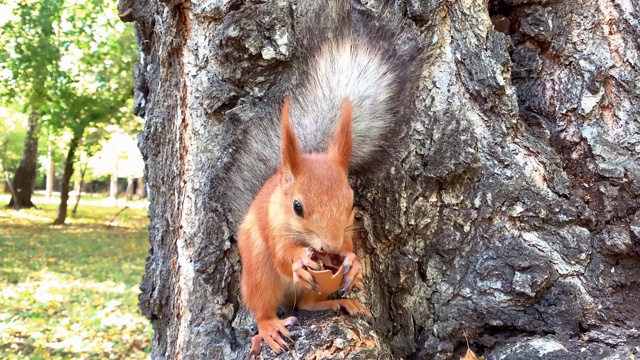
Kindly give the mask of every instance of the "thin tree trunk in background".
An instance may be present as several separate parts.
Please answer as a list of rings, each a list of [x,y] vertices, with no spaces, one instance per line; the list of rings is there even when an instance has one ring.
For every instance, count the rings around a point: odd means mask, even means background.
[[[47,164],[46,187],[46,197],[48,198],[52,197],[54,184],[55,169],[54,165],[53,154],[53,147],[50,141],[48,146],[47,159]]]
[[[139,178],[137,178],[137,190],[136,192],[139,199],[143,199],[146,198],[146,186],[145,177],[143,176]]]
[[[65,160],[65,164],[63,176],[61,184],[61,193],[57,216],[53,223],[55,225],[62,225],[65,223],[67,215],[67,205],[70,189],[70,183],[74,168],[75,153],[80,141],[82,137],[82,132],[75,134],[69,145],[67,156]]]
[[[420,45],[426,62],[412,98],[416,107],[413,119],[397,142],[398,163],[379,178],[355,184],[359,222],[363,228],[354,241],[365,272],[366,290],[358,295],[375,313],[372,327],[345,316],[305,314],[293,333],[297,357],[307,359],[352,353],[345,358],[453,359],[464,355],[467,335],[471,348],[488,359],[576,359],[629,358],[640,344],[640,266],[640,60],[640,7],[637,2],[617,0],[579,1],[492,0],[488,1],[400,1],[391,12],[404,17],[407,31],[399,49]],[[239,299],[240,266],[233,223],[223,194],[231,178],[244,176],[229,170],[254,123],[268,118],[268,105],[282,98],[299,27],[312,0],[285,1],[189,3],[122,0],[118,10],[129,21],[135,20],[140,56],[136,69],[135,112],[147,121],[139,142],[147,166],[150,191],[150,251],[140,293],[140,309],[154,327],[152,358],[245,359],[255,324]]]
[[[116,174],[111,174],[110,177],[109,196],[110,198],[116,200],[117,202],[118,188],[118,179]]]
[[[7,139],[5,138],[3,142],[3,147],[0,151],[2,151],[2,156],[0,156],[0,166],[3,170],[4,176],[3,192],[9,192],[12,197],[17,197],[12,186],[10,172],[8,168],[7,170],[8,164],[8,160],[6,156],[8,149]]]
[[[14,176],[13,183],[13,188],[16,195],[11,197],[8,207],[13,207],[17,209],[35,207],[31,200],[36,173],[38,142],[38,133],[40,116],[36,111],[31,111],[28,121],[28,126],[25,138],[25,143],[22,160]]]
[[[133,200],[134,190],[134,184],[135,178],[131,177],[133,176],[128,176],[127,181],[128,181],[126,191],[126,199],[127,201],[131,201]]]
[[[81,194],[84,186],[84,179],[87,168],[87,164],[84,164],[81,168],[81,172],[79,182],[76,200],[74,207],[72,211],[73,216],[75,216],[76,215],[79,204],[81,198]]]
[[[78,196],[78,195],[81,191],[81,179],[78,177],[77,176],[74,180],[74,184],[73,189],[74,189],[73,191],[76,197]]]
[[[4,174],[5,184],[9,191],[12,196],[13,197],[17,197],[16,193],[11,183],[10,174],[8,171],[5,171]],[[16,211],[17,210],[19,209],[16,202],[15,204],[14,202],[13,207]]]

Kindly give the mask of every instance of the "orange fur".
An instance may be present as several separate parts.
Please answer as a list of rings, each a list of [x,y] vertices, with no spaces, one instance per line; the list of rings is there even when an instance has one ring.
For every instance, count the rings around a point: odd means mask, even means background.
[[[284,302],[287,293],[293,292],[297,298],[293,301],[301,308],[312,310],[336,309],[343,308],[352,315],[363,315],[371,317],[371,313],[356,300],[351,299],[327,301],[328,294],[318,294],[313,291],[315,283],[311,274],[306,269],[318,266],[308,258],[308,249],[346,255],[351,271],[344,286],[348,291],[361,274],[361,266],[352,253],[353,249],[351,227],[354,221],[353,205],[353,193],[347,178],[349,159],[352,150],[351,117],[351,102],[346,98],[341,112],[338,127],[327,153],[317,154],[302,154],[289,118],[289,97],[284,100],[281,121],[282,133],[280,170],[267,181],[257,195],[239,229],[238,243],[243,267],[242,280],[243,300],[255,317],[259,330],[252,344],[252,353],[259,352],[260,340],[264,339],[275,352],[286,350],[281,335],[289,335],[282,331],[283,322],[290,323],[290,319],[280,321],[277,316],[278,306]],[[294,199],[301,205],[303,216],[299,216],[294,209]]]
[[[284,100],[281,119],[281,129],[282,143],[280,157],[281,155],[281,171],[287,172],[292,175],[298,171],[300,163],[301,154],[295,134],[291,126],[289,117],[290,111],[290,96],[287,95]]]

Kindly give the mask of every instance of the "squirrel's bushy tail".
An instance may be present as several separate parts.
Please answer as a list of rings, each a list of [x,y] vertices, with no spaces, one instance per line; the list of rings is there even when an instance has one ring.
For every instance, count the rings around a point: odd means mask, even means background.
[[[408,79],[409,63],[397,52],[399,24],[394,28],[384,27],[378,23],[379,19],[366,12],[353,9],[350,1],[320,2],[319,8],[304,27],[303,36],[299,41],[305,47],[298,52],[301,61],[297,62],[299,79],[290,91],[292,96],[291,118],[303,150],[307,152],[322,152],[326,150],[328,142],[335,129],[342,104],[346,96],[351,99],[353,110],[353,149],[350,172],[356,176],[378,169],[389,154],[389,143],[395,138],[406,107],[404,89]]]
[[[288,91],[292,98],[290,117],[303,152],[324,152],[335,129],[341,108],[346,96],[352,101],[353,121],[353,149],[350,167],[350,176],[361,176],[379,169],[391,153],[390,148],[397,139],[398,130],[407,115],[408,101],[405,91],[412,65],[409,56],[398,51],[395,47],[402,43],[398,38],[400,31],[400,23],[389,26],[381,25],[380,18],[367,11],[353,8],[349,0],[319,2],[318,7],[297,30],[296,43],[295,80]],[[246,134],[247,140],[234,156],[232,172],[235,178],[229,193],[232,198],[229,204],[235,209],[234,220],[239,221],[266,180],[277,170],[279,162],[280,132],[279,122],[281,101],[274,107],[272,117],[252,123]]]

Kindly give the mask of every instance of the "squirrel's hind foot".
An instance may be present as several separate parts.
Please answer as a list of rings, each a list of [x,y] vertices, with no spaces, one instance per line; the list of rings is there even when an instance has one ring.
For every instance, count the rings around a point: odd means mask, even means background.
[[[287,338],[289,342],[293,342],[289,330],[285,327],[297,324],[297,318],[292,316],[281,320],[277,318],[265,320],[258,322],[258,334],[253,337],[249,359],[258,359],[261,349],[262,340],[277,354],[284,352],[289,350],[289,345],[283,338],[283,336]]]
[[[307,302],[299,305],[299,309],[302,309],[312,311],[333,310],[339,312],[342,308],[351,316],[363,318],[369,322],[373,321],[373,317],[371,311],[361,304],[359,300],[355,299],[338,299],[334,300],[328,300],[313,302]]]

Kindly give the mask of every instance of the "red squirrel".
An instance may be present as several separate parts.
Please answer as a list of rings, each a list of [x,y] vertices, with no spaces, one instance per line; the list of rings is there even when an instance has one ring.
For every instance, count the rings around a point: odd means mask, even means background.
[[[351,103],[348,98],[344,101],[337,129],[327,153],[302,154],[289,120],[290,100],[288,96],[284,102],[281,119],[282,136],[280,169],[265,184],[256,197],[239,229],[238,244],[243,263],[242,290],[244,302],[255,316],[259,333],[252,340],[252,355],[259,353],[262,339],[277,353],[287,350],[287,345],[282,336],[289,337],[289,332],[285,326],[295,323],[293,316],[280,321],[277,314],[278,307],[287,296],[292,296],[298,309],[313,310],[337,310],[344,309],[351,315],[360,315],[371,317],[371,312],[355,299],[326,300],[329,294],[318,293],[314,277],[307,269],[320,270],[319,266],[311,257],[313,251],[337,254],[344,259],[342,264],[345,274],[341,288],[345,292],[349,292],[355,283],[362,279],[362,266],[353,252],[352,231],[354,221],[353,194],[347,176],[352,147],[352,122]]]
[[[409,79],[409,60],[398,54],[395,47],[399,42],[397,29],[387,29],[369,13],[352,7],[351,1],[326,2],[306,25],[296,28],[302,33],[298,67],[294,67],[297,79],[279,112],[280,125],[268,118],[252,122],[247,131],[244,146],[238,149],[234,172],[243,176],[232,177],[232,191],[228,191],[236,216],[245,215],[238,229],[238,244],[242,265],[241,289],[243,302],[255,317],[259,333],[252,338],[251,356],[258,356],[263,340],[276,354],[288,350],[289,326],[297,320],[293,317],[278,319],[278,307],[284,303],[294,304],[298,309],[315,310],[344,310],[351,315],[372,318],[372,313],[356,299],[328,300],[329,294],[318,294],[315,280],[310,270],[317,270],[319,266],[311,257],[317,253],[339,254],[345,275],[340,289],[347,293],[363,279],[362,265],[353,252],[354,196],[348,176],[359,177],[379,169],[386,159],[400,123],[404,118],[407,101],[403,92]],[[260,189],[255,197],[248,197]]]

